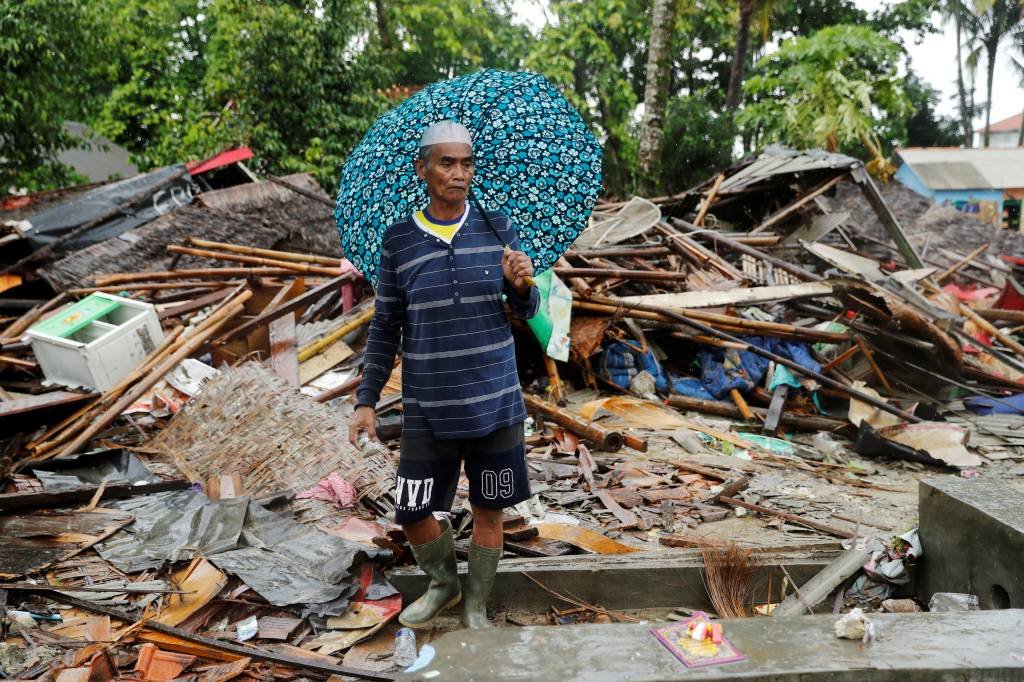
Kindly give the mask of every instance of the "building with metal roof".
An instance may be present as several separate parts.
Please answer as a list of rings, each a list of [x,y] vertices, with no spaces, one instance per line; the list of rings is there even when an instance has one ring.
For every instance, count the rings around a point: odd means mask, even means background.
[[[1024,114],[1019,113],[1005,119],[992,123],[989,128],[990,134],[989,147],[1002,148],[1019,147],[1021,139],[1020,135]],[[974,145],[981,148],[984,136],[985,127],[974,130]]]
[[[989,147],[981,149],[941,148],[919,148],[899,149],[896,153],[899,165],[895,178],[910,189],[941,204],[952,205],[965,212],[978,214],[980,218],[992,224],[1014,229],[1021,229],[1021,201],[1024,197],[1024,147],[1004,148]]]

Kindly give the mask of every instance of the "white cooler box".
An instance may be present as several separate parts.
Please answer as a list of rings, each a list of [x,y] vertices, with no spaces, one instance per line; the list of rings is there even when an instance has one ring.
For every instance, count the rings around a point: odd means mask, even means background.
[[[45,377],[45,383],[103,391],[115,385],[118,381],[140,365],[163,339],[163,333],[154,305],[104,293],[94,293],[75,304],[33,326],[25,333]]]

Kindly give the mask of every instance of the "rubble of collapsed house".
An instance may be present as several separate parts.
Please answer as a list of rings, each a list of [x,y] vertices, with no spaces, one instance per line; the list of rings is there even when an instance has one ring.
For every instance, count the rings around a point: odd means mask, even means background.
[[[528,421],[528,459],[534,496],[506,515],[505,550],[493,596],[492,621],[508,627],[682,621],[704,612],[714,619],[857,611],[843,626],[867,638],[872,611],[969,608],[970,579],[928,568],[929,551],[958,561],[951,543],[939,540],[940,503],[917,531],[917,478],[929,475],[964,485],[1011,470],[1023,452],[1024,347],[1014,336],[1024,317],[1018,278],[1020,236],[985,236],[989,226],[875,185],[858,161],[842,155],[772,149],[678,196],[599,203],[589,228],[552,270],[538,276],[543,312],[528,323],[514,323]],[[307,175],[213,185],[196,181],[184,166],[128,187],[37,197],[0,213],[11,226],[0,310],[8,312],[0,336],[0,423],[3,427],[0,504],[0,674],[41,679],[396,679],[395,616],[425,585],[399,528],[389,521],[401,423],[401,359],[377,406],[379,443],[358,451],[347,440],[373,294],[339,252],[329,199]],[[472,520],[463,485],[452,513],[459,555],[465,557]],[[137,208],[177,182],[189,200],[141,215]],[[1018,589],[997,575],[1004,591],[972,595],[983,609],[1016,604]],[[444,670],[453,655],[442,637],[421,675]],[[457,616],[444,615],[420,643],[457,628]],[[927,495],[968,502],[962,493],[936,482]],[[742,653],[747,629],[725,629]],[[62,225],[33,243],[45,224]]]

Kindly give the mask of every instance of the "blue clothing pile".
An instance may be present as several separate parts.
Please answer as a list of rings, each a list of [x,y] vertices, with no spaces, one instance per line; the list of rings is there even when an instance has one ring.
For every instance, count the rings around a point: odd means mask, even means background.
[[[602,377],[624,388],[628,388],[633,378],[641,371],[646,371],[654,377],[657,392],[663,394],[674,393],[707,400],[722,399],[734,388],[745,394],[763,383],[770,361],[751,352],[732,349],[710,348],[701,351],[698,356],[701,373],[700,379],[679,376],[665,371],[651,351],[642,353],[623,341],[606,346],[597,359],[598,371]],[[777,354],[816,372],[820,370],[820,364],[813,358],[807,344],[781,340],[770,337],[744,337],[744,342]]]

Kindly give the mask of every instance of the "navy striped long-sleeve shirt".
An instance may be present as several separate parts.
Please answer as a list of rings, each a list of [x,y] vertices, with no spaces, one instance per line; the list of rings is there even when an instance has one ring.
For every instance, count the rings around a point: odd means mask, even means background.
[[[363,379],[357,391],[358,405],[375,405],[392,370],[399,343],[402,349],[403,433],[407,435],[429,435],[441,439],[478,437],[525,420],[526,413],[518,378],[511,327],[503,309],[505,299],[513,313],[527,319],[536,314],[540,302],[537,287],[530,287],[528,297],[519,297],[503,277],[501,263],[505,244],[518,251],[518,236],[506,217],[488,210],[487,215],[504,242],[500,241],[477,208],[467,205],[468,217],[449,243],[419,227],[411,217],[389,226],[383,238],[375,306],[365,353]]]

